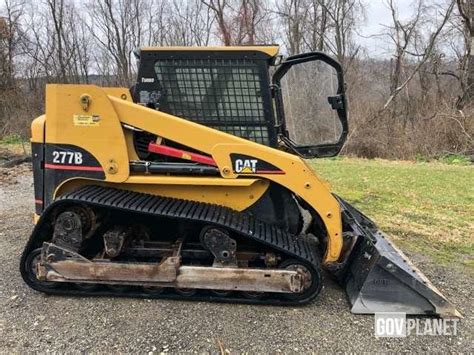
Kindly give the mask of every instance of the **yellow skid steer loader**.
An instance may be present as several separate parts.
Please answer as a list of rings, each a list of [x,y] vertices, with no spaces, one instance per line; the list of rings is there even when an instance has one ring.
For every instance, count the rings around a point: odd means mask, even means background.
[[[289,305],[306,304],[317,297],[322,287],[322,273],[324,269],[346,287],[354,314],[393,311],[427,315],[460,316],[455,309],[366,216],[329,190],[304,159],[334,156],[338,154],[347,136],[348,128],[342,67],[337,61],[319,51],[280,59],[277,46],[247,47],[187,47],[143,48],[135,54],[139,59],[138,79],[132,88],[103,88],[92,85],[48,85],[46,91],[46,113],[32,122],[32,143],[36,215],[36,225],[21,258],[21,273],[26,283],[33,289],[50,294],[87,296],[92,295],[174,298]]]

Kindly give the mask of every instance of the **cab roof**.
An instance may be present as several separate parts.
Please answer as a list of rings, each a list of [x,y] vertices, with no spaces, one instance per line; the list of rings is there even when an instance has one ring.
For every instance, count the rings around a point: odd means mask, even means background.
[[[170,51],[200,51],[204,52],[213,51],[228,51],[247,52],[245,51],[253,52],[257,51],[265,54],[271,57],[278,55],[279,49],[278,45],[253,45],[251,46],[176,46],[154,47],[144,47],[140,48],[140,51],[148,52],[153,51],[157,52]]]

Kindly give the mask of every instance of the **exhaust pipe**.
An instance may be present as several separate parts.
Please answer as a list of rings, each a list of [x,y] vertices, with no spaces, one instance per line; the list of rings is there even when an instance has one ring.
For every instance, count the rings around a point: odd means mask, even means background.
[[[412,263],[376,226],[371,220],[341,198],[337,197],[341,205],[344,227],[345,231],[349,227],[351,236],[358,239],[352,245],[352,249],[342,268],[335,274],[345,288],[352,306],[351,313],[364,314],[372,314],[378,312],[403,312],[410,315],[416,315],[437,316],[445,318],[462,318],[462,316],[453,306],[427,278],[424,274],[415,267]]]

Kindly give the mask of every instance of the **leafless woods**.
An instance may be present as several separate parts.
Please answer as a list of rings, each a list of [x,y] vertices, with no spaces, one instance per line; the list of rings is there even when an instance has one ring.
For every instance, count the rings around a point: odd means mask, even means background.
[[[474,122],[473,116],[474,76],[473,42],[474,32],[474,0],[412,0],[408,8],[407,1],[382,0],[389,16],[374,22],[382,23],[380,33],[362,34],[369,17],[375,15],[368,10],[369,1],[360,0],[86,0],[81,2],[72,0],[0,0],[0,137],[14,133],[28,136],[29,121],[43,111],[44,83],[90,83],[112,86],[128,86],[133,84],[136,66],[132,51],[142,46],[159,46],[180,45],[189,46],[281,43],[284,55],[290,55],[308,51],[324,51],[336,57],[344,65],[350,106],[350,135],[343,152],[367,157],[412,158],[418,155],[433,157],[451,152],[473,154]],[[376,51],[367,46],[371,41],[381,45]]]

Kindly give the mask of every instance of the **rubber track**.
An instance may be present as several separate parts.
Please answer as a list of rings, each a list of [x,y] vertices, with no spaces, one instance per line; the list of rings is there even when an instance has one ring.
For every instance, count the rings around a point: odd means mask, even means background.
[[[311,265],[314,269],[320,272],[319,259],[316,249],[312,246],[305,236],[296,236],[257,219],[247,213],[239,212],[226,207],[204,203],[164,197],[130,191],[98,186],[90,185],[61,196],[44,212],[45,215],[56,206],[67,203],[87,204],[93,206],[102,208],[183,220],[199,222],[222,227],[279,251],[287,255]],[[22,264],[28,253],[32,251],[32,246],[36,232],[41,225],[37,225],[23,255]],[[75,291],[77,294],[102,295],[96,292]],[[41,290],[48,293],[66,293],[56,289]],[[268,301],[252,300],[243,300],[252,303],[269,303]],[[218,301],[242,301],[242,299],[225,298]],[[273,303],[295,304],[295,302],[287,301],[278,301]],[[153,297],[148,294],[133,294],[126,295]],[[186,297],[186,299],[204,299],[199,297]],[[103,292],[104,295],[111,295],[113,292]],[[205,299],[214,299],[214,297],[206,297]],[[184,297],[170,297],[182,299]],[[23,275],[25,270],[21,270]]]

